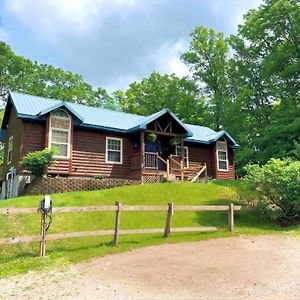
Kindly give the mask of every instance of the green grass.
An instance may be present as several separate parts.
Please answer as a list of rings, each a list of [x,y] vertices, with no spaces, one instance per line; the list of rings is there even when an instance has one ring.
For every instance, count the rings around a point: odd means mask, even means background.
[[[236,229],[235,233],[229,233],[226,228],[227,224],[227,216],[225,212],[175,212],[172,223],[173,227],[212,226],[219,226],[223,228],[217,232],[205,233],[180,233],[172,234],[168,240],[162,238],[161,234],[128,235],[121,236],[119,248],[112,247],[111,236],[75,238],[47,242],[47,257],[43,259],[37,258],[39,243],[0,245],[0,277],[3,277],[28,271],[55,267],[117,252],[121,252],[148,245],[189,241],[196,241],[242,234],[258,234],[271,233],[300,234],[300,227],[292,227],[287,230],[278,227],[271,223],[269,219],[256,211],[243,211],[235,213],[235,223]],[[241,196],[250,192],[245,189],[242,181],[213,181],[206,184],[178,183],[171,183],[120,187],[108,190],[85,192],[76,192],[52,195],[53,206],[72,206],[109,205],[119,201],[126,205],[164,205],[169,202],[173,202],[178,205],[220,205],[232,202],[238,204]],[[85,213],[62,213],[53,215],[53,222],[48,234],[55,233],[83,231],[106,229],[114,229],[114,212],[87,212]],[[27,235],[39,235],[39,214],[28,215],[6,216],[0,214],[0,237],[7,237]],[[164,228],[166,217],[166,212],[122,212],[121,219],[121,229],[158,228]],[[0,207],[37,207],[42,196],[29,196],[0,201]]]

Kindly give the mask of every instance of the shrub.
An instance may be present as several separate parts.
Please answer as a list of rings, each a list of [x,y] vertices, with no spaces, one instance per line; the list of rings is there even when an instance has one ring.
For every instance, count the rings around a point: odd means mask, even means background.
[[[286,218],[297,217],[299,218],[300,214],[300,162],[287,159],[279,160],[281,159],[271,159],[268,163],[263,166],[255,165],[249,165],[245,168],[248,173],[246,180],[251,187],[258,191],[259,197],[258,206],[268,213],[271,218],[275,218],[282,217]]]
[[[97,174],[99,175],[95,175],[94,178],[95,179],[101,180],[105,178],[105,176],[103,175]]]
[[[34,175],[37,177],[41,177],[45,174],[46,170],[54,161],[54,156],[57,152],[57,148],[46,148],[46,149],[38,151],[28,153],[25,155],[20,163],[20,165],[24,168],[28,170]]]

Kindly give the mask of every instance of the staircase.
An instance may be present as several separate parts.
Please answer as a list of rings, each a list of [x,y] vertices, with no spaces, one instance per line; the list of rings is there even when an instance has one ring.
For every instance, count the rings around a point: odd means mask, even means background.
[[[206,164],[191,162],[190,161],[189,168],[184,169],[184,178],[189,181],[194,182],[198,180],[199,178],[203,178],[204,177],[206,181],[207,179],[207,169]]]

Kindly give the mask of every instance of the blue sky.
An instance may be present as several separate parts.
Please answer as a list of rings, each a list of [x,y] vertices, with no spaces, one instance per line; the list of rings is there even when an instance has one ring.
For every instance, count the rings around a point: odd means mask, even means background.
[[[227,35],[237,32],[237,25],[241,23],[243,14],[252,8],[256,8],[263,0],[0,0],[0,39],[8,43],[16,53],[42,63],[47,63],[63,69],[82,74],[87,81],[95,86],[100,86],[105,88],[109,91],[126,88],[131,81],[140,80],[154,71],[182,76],[189,74],[187,68],[179,59],[181,53],[187,50],[190,38],[189,33],[198,25],[203,25],[223,32]]]

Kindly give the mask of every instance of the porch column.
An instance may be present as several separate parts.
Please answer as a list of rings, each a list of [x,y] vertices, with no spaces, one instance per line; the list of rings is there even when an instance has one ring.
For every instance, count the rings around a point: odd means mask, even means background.
[[[140,146],[141,162],[141,170],[145,169],[144,168],[145,154],[145,132],[143,131],[141,131],[140,136]]]
[[[181,160],[183,163],[184,166],[184,139],[185,138],[181,137]]]
[[[181,171],[180,169],[181,173],[181,178],[182,182],[184,178],[184,169],[183,171],[184,167],[184,139],[185,138],[181,137]]]

